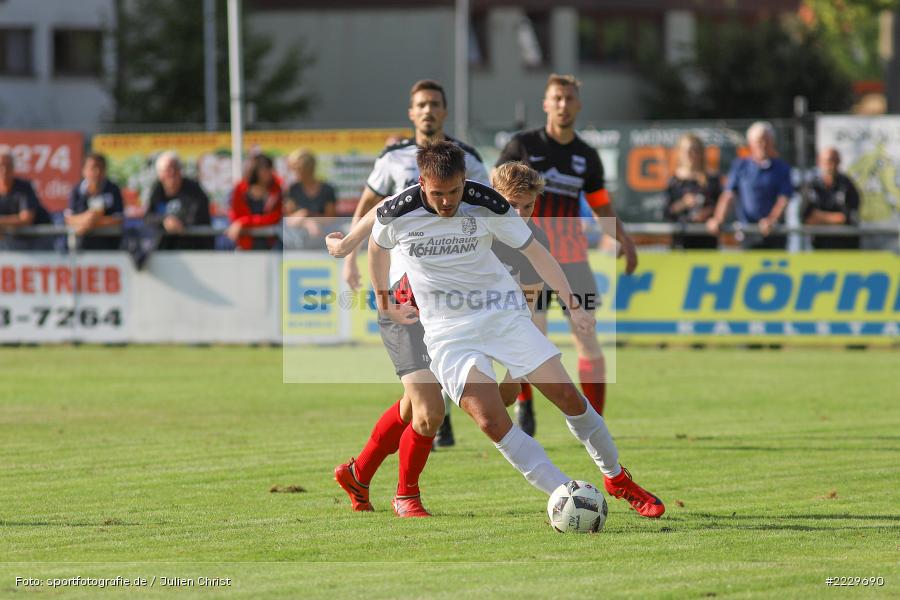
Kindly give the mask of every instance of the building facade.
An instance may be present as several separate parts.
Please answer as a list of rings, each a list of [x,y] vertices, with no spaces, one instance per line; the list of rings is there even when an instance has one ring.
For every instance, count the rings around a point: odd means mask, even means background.
[[[468,51],[470,72],[470,131],[537,125],[544,121],[541,105],[542,92],[549,73],[574,73],[584,82],[582,124],[605,120],[628,120],[645,118],[641,66],[662,61],[675,62],[689,57],[693,51],[698,23],[705,19],[751,19],[797,9],[797,0],[561,0],[555,3],[537,0],[472,0]],[[454,33],[454,2],[450,0],[254,0],[249,26],[270,36],[279,52],[298,44],[316,58],[304,75],[308,89],[319,99],[304,122],[334,126],[398,125],[406,122],[405,111],[410,85],[419,78],[440,79],[453,99]]]
[[[105,79],[112,70],[112,41],[108,33],[114,26],[114,0],[0,0],[0,129],[71,129],[93,132],[112,109],[112,99],[105,86]]]
[[[469,69],[470,131],[489,131],[537,125],[543,121],[540,96],[549,73],[574,73],[584,82],[582,126],[598,121],[644,119],[642,65],[676,62],[691,55],[699,22],[728,16],[749,19],[797,9],[797,0],[470,0]],[[309,114],[291,127],[368,127],[405,125],[408,90],[415,79],[430,78],[443,81],[451,100],[454,96],[454,0],[244,0],[247,18],[245,26],[271,39],[275,56],[299,46],[315,61],[303,72],[304,89],[316,99]],[[114,108],[107,84],[114,71],[115,0],[0,0],[0,128],[73,129],[92,134],[111,118]],[[225,2],[217,1],[217,10],[225,11]]]

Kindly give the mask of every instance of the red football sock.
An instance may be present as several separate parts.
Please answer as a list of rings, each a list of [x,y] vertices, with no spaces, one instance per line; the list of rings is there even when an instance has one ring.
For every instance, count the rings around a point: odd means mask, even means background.
[[[400,441],[399,460],[399,476],[397,492],[397,497],[407,497],[419,495],[419,477],[424,468],[431,450],[434,437],[427,437],[415,432],[411,424],[404,431]]]
[[[521,382],[521,392],[518,394],[517,399],[518,402],[524,402],[531,401],[533,397],[531,384],[526,382]]]
[[[604,410],[606,386],[605,379],[605,360],[602,356],[595,359],[590,359],[582,357],[579,358],[578,366],[579,376],[584,394],[591,405],[595,409],[598,414],[602,415]]]
[[[408,425],[400,418],[400,400],[387,410],[376,423],[365,446],[356,459],[352,469],[357,480],[364,485],[368,485],[377,470],[385,458],[389,455],[397,452],[402,434]]]

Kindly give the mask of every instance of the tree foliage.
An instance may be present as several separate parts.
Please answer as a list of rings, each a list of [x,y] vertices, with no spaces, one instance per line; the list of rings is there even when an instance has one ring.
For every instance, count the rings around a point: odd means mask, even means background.
[[[806,96],[810,111],[844,111],[852,104],[851,80],[836,66],[834,59],[823,47],[823,40],[817,31],[806,28],[788,28],[776,21],[764,21],[751,26],[735,21],[726,23],[702,23],[698,25],[697,45],[694,59],[679,65],[663,64],[647,68],[646,73],[650,82],[647,98],[651,118],[729,118],[784,117],[792,115],[794,96]]]
[[[121,123],[201,123],[205,121],[204,75],[203,0],[116,0],[118,24],[115,34],[117,67],[111,86],[116,106],[114,120]],[[302,83],[302,72],[313,59],[296,44],[281,56],[273,56],[271,39],[251,30],[245,17],[242,32],[245,101],[255,105],[256,121],[277,122],[302,116],[310,108],[311,96],[297,91]],[[229,113],[227,18],[223,3],[217,3],[216,30],[217,109],[220,122],[227,121]]]
[[[883,66],[878,53],[879,25],[879,16],[882,11],[900,9],[900,0],[804,0],[798,13],[802,25],[816,32],[823,43],[824,47],[844,74],[854,80],[879,79],[883,76]]]

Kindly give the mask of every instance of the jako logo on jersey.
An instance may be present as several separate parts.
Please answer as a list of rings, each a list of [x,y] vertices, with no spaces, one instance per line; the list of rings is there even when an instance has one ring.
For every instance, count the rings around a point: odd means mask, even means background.
[[[412,237],[422,237],[424,236],[424,232],[422,231],[412,231],[408,234]]]
[[[409,252],[409,256],[420,258],[426,256],[435,256],[459,254],[473,252],[476,250],[478,243],[478,238],[461,238],[453,237],[438,239],[432,239],[424,243],[417,243],[410,244]]]
[[[571,158],[571,164],[572,168],[576,173],[581,174],[585,172],[586,168],[586,161],[585,157],[578,155],[573,155]]]
[[[467,235],[471,236],[475,233],[477,229],[477,225],[476,221],[474,217],[465,217],[462,221],[462,232]]]

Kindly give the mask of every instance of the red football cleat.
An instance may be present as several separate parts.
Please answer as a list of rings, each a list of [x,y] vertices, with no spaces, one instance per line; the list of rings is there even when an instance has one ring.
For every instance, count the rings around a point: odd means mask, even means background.
[[[623,499],[629,502],[632,508],[642,516],[650,518],[659,518],[665,511],[665,506],[659,498],[645,490],[632,480],[630,473],[623,467],[621,473],[614,478],[603,477],[606,491],[612,496]]]
[[[349,462],[336,467],[334,471],[334,478],[339,485],[348,495],[351,501],[351,506],[353,511],[375,511],[369,500],[369,491],[368,486],[361,484],[356,478],[353,472],[352,467],[355,459],[351,458]]]
[[[411,497],[394,497],[391,503],[395,513],[399,517],[403,518],[416,517],[431,517],[423,505],[419,495]]]

